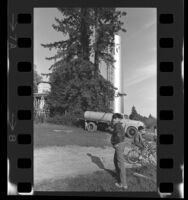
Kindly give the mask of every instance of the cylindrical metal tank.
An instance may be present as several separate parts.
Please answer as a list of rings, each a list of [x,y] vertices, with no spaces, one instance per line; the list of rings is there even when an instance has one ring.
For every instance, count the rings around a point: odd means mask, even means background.
[[[121,37],[119,35],[115,35],[114,39],[115,47],[114,57],[115,61],[114,66],[114,87],[117,88],[117,93],[121,93],[122,91],[122,76],[121,55]],[[122,97],[118,96],[119,97],[115,97],[114,104],[114,113],[119,112],[117,113],[121,113],[124,112],[122,104]]]
[[[84,118],[87,120],[91,120],[92,122],[92,120],[96,121],[111,122],[112,118],[113,113],[112,115],[112,113],[98,112],[90,111],[86,111],[84,114]]]

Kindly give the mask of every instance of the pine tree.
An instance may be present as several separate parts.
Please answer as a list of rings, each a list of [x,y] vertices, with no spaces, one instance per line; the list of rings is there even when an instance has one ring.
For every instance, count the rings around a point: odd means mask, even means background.
[[[92,44],[92,48],[94,52],[94,58],[95,72],[97,73],[99,69],[99,64],[102,60],[108,65],[106,66],[113,65],[114,61],[113,57],[114,41],[114,35],[116,34],[120,31],[126,32],[126,30],[122,27],[124,23],[120,20],[121,17],[126,15],[126,13],[125,12],[117,11],[116,8],[94,8],[94,14],[92,26],[94,29],[94,43]]]
[[[56,19],[57,25],[53,24],[53,28],[57,31],[62,32],[67,39],[49,44],[40,44],[44,47],[50,49],[55,48],[58,52],[52,57],[45,58],[49,60],[55,60],[55,62],[49,69],[53,71],[50,75],[51,91],[48,102],[54,112],[56,111],[65,112],[82,112],[89,109],[97,111],[109,111],[109,102],[113,101],[115,89],[110,82],[105,80],[99,73],[99,64],[102,60],[108,64],[113,65],[114,62],[112,53],[114,46],[114,34],[121,30],[125,32],[125,31],[122,27],[123,23],[119,19],[124,13],[118,11],[114,8],[57,8],[62,13],[63,19]],[[91,60],[92,56],[94,56],[94,61]]]
[[[137,120],[138,116],[138,114],[136,110],[135,106],[133,106],[131,112],[130,116],[128,117],[133,120]]]
[[[154,118],[150,113],[148,117],[149,118],[154,119]]]
[[[140,121],[144,123],[146,127],[147,128],[149,129],[154,127],[155,125],[156,127],[157,122],[156,118],[154,118],[151,114],[147,117],[140,115],[136,110],[135,106],[133,106],[131,111],[130,118],[130,119],[135,120],[136,120]]]
[[[55,18],[57,25],[53,24],[53,28],[57,31],[62,32],[64,36],[68,36],[68,39],[66,40],[56,42],[47,44],[41,44],[43,47],[51,49],[53,48],[57,49],[57,53],[55,56],[46,58],[46,59],[50,60],[54,59],[55,61],[59,59],[62,60],[70,61],[74,58],[82,58],[85,60],[90,60],[92,63],[91,57],[95,56],[94,57],[95,72],[97,73],[99,70],[99,64],[102,60],[108,64],[113,65],[114,61],[113,57],[114,41],[114,35],[121,31],[126,32],[126,30],[122,27],[124,23],[119,19],[127,14],[125,12],[117,11],[116,8],[57,8],[62,13],[63,17],[62,20]],[[58,60],[50,69],[58,65]],[[93,37],[93,42],[91,41]]]

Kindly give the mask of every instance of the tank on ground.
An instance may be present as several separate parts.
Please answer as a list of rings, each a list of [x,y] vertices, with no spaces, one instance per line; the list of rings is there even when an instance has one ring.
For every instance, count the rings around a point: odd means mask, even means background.
[[[92,122],[92,120],[96,121],[111,122],[112,118],[113,113],[112,115],[112,113],[98,112],[90,111],[86,111],[84,114],[84,118],[87,120],[91,120]]]

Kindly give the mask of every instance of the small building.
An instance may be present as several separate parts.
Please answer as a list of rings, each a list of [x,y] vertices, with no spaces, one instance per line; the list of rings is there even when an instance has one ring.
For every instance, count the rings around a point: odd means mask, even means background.
[[[50,82],[44,81],[40,82],[38,84],[38,93],[40,94],[44,93],[48,93],[51,89],[51,85],[48,83]]]
[[[38,85],[38,93],[34,93],[34,113],[35,119],[39,118],[42,123],[47,116],[49,112],[49,110],[46,103],[47,98],[48,94],[50,91],[51,87],[49,83],[50,82],[40,82]]]

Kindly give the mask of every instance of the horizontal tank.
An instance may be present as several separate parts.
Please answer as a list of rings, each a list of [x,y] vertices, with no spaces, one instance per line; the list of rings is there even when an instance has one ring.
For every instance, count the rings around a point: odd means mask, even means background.
[[[112,115],[112,113],[98,112],[90,111],[86,111],[84,114],[84,118],[87,120],[100,121],[107,122],[111,122],[112,118],[113,113]]]

